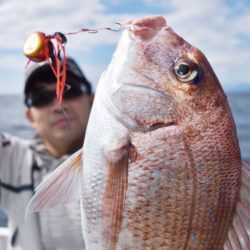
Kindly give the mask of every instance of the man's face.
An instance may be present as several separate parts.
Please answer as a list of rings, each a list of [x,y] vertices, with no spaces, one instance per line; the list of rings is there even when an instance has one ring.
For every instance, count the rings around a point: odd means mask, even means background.
[[[50,103],[44,106],[36,107],[32,106],[28,109],[26,114],[32,125],[43,140],[54,145],[65,145],[68,152],[72,151],[81,144],[83,143],[84,135],[86,130],[89,114],[91,109],[92,101],[92,95],[83,94],[83,95],[78,96],[71,99],[64,99],[61,107],[58,103],[56,98]],[[42,90],[39,89],[38,91],[55,91],[55,84],[43,84]],[[66,113],[66,118],[62,110],[62,106]]]

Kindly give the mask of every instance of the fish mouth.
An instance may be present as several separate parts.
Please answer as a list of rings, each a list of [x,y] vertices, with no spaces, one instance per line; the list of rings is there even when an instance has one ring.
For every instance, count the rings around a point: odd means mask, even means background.
[[[169,95],[148,86],[128,83],[124,83],[119,86],[117,90],[113,93],[109,99],[109,105],[107,105],[109,112],[121,123],[127,128],[131,131],[136,132],[146,132],[156,130],[162,128],[168,127],[172,127],[177,125],[175,114],[177,109],[173,108],[169,110],[172,112],[166,112],[166,114],[162,114],[156,118],[154,118],[155,114],[160,109],[168,110],[168,107],[174,107],[173,103],[173,98]],[[146,107],[149,106],[149,109],[153,109],[150,114],[146,114],[146,116],[140,115],[140,107],[136,107],[135,109],[127,109],[122,105],[125,105],[120,97],[126,97],[127,95],[123,93],[135,93],[143,98],[145,96],[152,98],[157,101],[161,100],[161,102],[159,103],[144,102]],[[139,111],[135,112],[136,108]],[[151,113],[152,117],[149,117]]]
[[[175,127],[177,125],[176,121],[171,121],[167,123],[162,123],[158,122],[160,123],[155,123],[150,126],[149,126],[147,131],[151,131],[156,130],[162,128],[169,127],[167,128],[171,127]]]

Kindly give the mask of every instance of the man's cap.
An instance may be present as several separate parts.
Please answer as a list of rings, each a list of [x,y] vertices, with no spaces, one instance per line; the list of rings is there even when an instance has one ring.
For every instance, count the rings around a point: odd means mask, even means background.
[[[24,90],[25,98],[36,88],[36,84],[38,83],[45,82],[56,82],[56,77],[53,72],[49,63],[47,59],[46,61],[37,63],[31,61],[26,69],[25,74],[25,83]],[[66,83],[69,84],[82,84],[85,89],[86,89],[86,93],[91,93],[92,91],[90,82],[87,80],[82,71],[75,61],[75,60],[69,57],[67,57],[66,62]]]

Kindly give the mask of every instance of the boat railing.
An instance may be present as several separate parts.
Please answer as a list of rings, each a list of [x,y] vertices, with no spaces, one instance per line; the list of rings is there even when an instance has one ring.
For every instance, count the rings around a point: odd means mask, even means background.
[[[9,234],[9,229],[6,227],[0,227],[0,249],[2,250],[6,250],[7,248],[7,242]]]

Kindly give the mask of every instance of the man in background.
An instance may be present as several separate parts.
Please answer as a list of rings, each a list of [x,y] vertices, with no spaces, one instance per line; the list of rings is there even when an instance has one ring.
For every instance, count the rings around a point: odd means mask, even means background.
[[[25,103],[27,107],[26,116],[37,133],[36,137],[31,140],[26,140],[4,133],[0,133],[0,209],[7,214],[9,221],[8,225],[11,232],[8,249],[29,250],[76,250],[84,249],[84,243],[81,231],[80,206],[79,202],[75,202],[43,212],[32,214],[25,219],[25,214],[28,203],[34,193],[34,190],[40,182],[71,154],[82,147],[87,123],[93,100],[92,90],[89,82],[85,77],[81,70],[72,58],[67,58],[67,66],[66,86],[63,101],[63,111],[56,98],[56,79],[52,71],[48,62],[36,63],[31,63],[27,69],[24,89]]]

